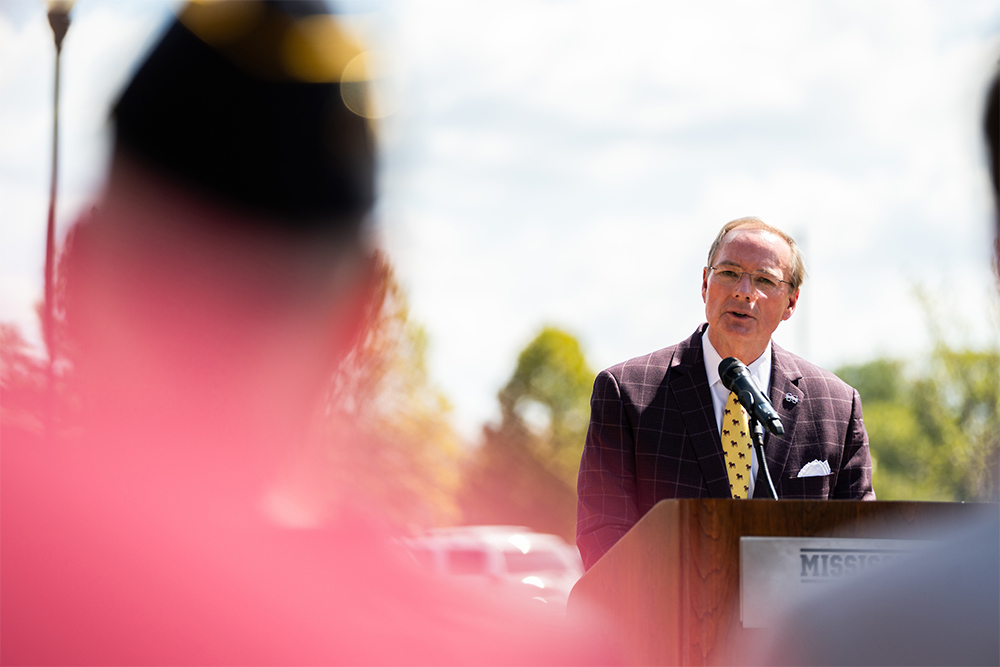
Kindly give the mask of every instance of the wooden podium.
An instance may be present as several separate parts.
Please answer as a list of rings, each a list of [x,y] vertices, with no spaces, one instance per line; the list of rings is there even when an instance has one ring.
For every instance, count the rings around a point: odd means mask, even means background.
[[[740,538],[744,536],[912,539],[919,531],[957,522],[971,516],[977,506],[952,503],[863,501],[682,499],[661,501],[579,580],[569,597],[568,615],[586,609],[602,612],[608,622],[609,639],[621,645],[629,664],[656,665],[736,665],[739,659],[728,652],[731,645],[752,645],[761,631],[743,627],[740,618]]]

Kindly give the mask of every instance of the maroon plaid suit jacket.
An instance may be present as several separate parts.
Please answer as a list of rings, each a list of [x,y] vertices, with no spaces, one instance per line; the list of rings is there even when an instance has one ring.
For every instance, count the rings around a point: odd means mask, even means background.
[[[597,374],[591,401],[591,418],[578,477],[577,543],[588,568],[658,502],[667,498],[731,497],[702,351],[701,337],[707,325],[702,325],[691,337],[679,344],[618,364]],[[771,399],[786,431],[782,437],[766,434],[764,444],[767,465],[780,499],[874,499],[869,448],[858,392],[830,373],[772,344]],[[815,459],[828,461],[832,471],[829,476],[797,478],[798,470]],[[767,481],[759,470],[754,498],[767,497]]]

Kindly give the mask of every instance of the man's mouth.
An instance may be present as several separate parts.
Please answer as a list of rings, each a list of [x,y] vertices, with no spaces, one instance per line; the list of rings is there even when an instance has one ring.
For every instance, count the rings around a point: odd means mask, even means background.
[[[736,311],[729,311],[729,314],[739,319],[749,319],[752,317],[749,314]]]

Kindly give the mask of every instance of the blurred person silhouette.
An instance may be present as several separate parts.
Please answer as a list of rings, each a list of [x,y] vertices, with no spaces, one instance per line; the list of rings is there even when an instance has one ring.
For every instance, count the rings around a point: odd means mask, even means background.
[[[994,202],[994,265],[998,287],[1000,287],[1000,63],[997,68],[987,93],[987,102],[984,117],[984,134],[986,141],[990,172],[992,179]]]
[[[614,655],[585,631],[502,598],[486,599],[425,576],[404,560],[377,519],[365,516],[366,498],[351,499],[358,511],[322,531],[290,529],[288,508],[271,493],[282,465],[306,435],[333,369],[356,337],[370,290],[371,263],[366,221],[374,201],[375,147],[368,121],[344,103],[359,84],[341,75],[359,50],[323,3],[250,1],[186,4],[134,75],[114,109],[114,152],[106,184],[90,221],[75,230],[67,266],[67,319],[83,416],[81,434],[62,443],[33,439],[6,428],[3,440],[0,596],[0,661],[4,664],[570,664],[614,662]]]
[[[596,376],[591,402],[591,418],[579,470],[577,543],[588,569],[658,502],[670,498],[769,498],[769,486],[748,440],[738,444],[735,434],[749,430],[744,417],[743,427],[731,428],[743,410],[720,378],[720,362],[732,356],[744,364],[773,405],[786,432],[764,436],[768,468],[779,498],[812,499],[874,499],[871,462],[859,393],[831,373],[781,348],[770,339],[779,324],[793,315],[805,275],[804,263],[793,237],[757,218],[745,217],[724,224],[710,248],[702,282],[706,319],[689,338],[675,345],[612,366]]]
[[[748,664],[791,665],[1000,665],[1000,505],[984,504],[959,525],[941,526],[934,530],[914,532],[911,538],[930,541],[931,545],[906,560],[846,581],[802,603],[780,624],[763,637],[756,656]],[[988,88],[984,125],[995,204],[995,263],[1000,281],[1000,67]],[[993,479],[1000,480],[1000,470],[994,460]]]

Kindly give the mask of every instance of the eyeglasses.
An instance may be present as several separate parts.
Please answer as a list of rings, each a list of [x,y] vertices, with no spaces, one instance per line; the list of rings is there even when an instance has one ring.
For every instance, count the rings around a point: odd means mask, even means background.
[[[778,294],[781,289],[780,282],[792,286],[791,282],[782,280],[770,274],[749,272],[740,270],[734,267],[728,267],[710,266],[709,268],[712,272],[715,279],[719,284],[726,286],[733,286],[742,280],[743,275],[748,275],[752,286],[759,292],[768,296]]]

